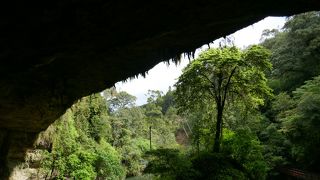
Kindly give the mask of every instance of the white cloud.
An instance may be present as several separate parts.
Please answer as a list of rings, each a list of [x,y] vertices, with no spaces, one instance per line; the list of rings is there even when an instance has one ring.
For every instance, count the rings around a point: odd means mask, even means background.
[[[177,79],[180,75],[183,68],[188,64],[189,60],[183,57],[182,60],[178,66],[171,62],[169,66],[165,63],[160,63],[151,69],[146,76],[146,78],[139,76],[137,79],[129,80],[126,82],[119,82],[115,85],[118,91],[125,91],[137,97],[137,105],[141,105],[146,103],[146,94],[148,90],[159,90],[167,93],[169,86],[173,86]],[[234,37],[235,45],[241,48],[247,47],[252,44],[259,44],[262,32],[265,29],[270,29],[281,28],[285,22],[285,17],[268,17],[252,25],[242,29],[231,35]],[[218,45],[217,41],[212,45],[215,47]],[[197,50],[198,54],[201,50]],[[201,48],[206,50],[206,47]]]
[[[234,33],[233,35],[235,38],[235,45],[242,48],[243,46],[247,46],[253,44],[257,44],[261,41],[260,40],[263,30],[268,29],[281,29],[285,22],[286,17],[268,17],[254,24],[240,30]]]

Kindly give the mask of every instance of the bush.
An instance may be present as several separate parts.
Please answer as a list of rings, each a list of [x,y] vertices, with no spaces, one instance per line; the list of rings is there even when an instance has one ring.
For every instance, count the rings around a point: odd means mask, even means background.
[[[247,129],[240,129],[235,132],[229,130],[225,130],[225,132],[222,149],[223,153],[235,160],[244,167],[245,170],[249,177],[253,179],[265,179],[269,169],[266,162],[263,157],[262,152],[263,152],[263,148],[256,136]]]
[[[102,139],[99,144],[99,145],[96,150],[97,158],[95,162],[95,166],[97,174],[97,179],[108,179],[112,180],[117,179],[122,179],[125,175],[125,171],[121,164],[120,160],[120,156],[118,152],[108,143],[106,142]]]
[[[184,179],[182,180],[194,179],[198,176],[198,172],[193,169],[192,168],[192,164],[189,158],[175,149],[157,149],[159,150],[154,150],[147,153],[147,154],[150,159],[150,161],[144,172],[146,173],[150,173],[158,175],[160,175],[161,179]]]
[[[236,161],[230,158],[227,158],[224,154],[218,153],[214,153],[204,152],[197,156],[192,160],[193,169],[198,172],[198,177],[195,179],[201,179],[205,180],[208,179],[208,180],[235,179],[241,180],[242,179],[246,179],[246,177],[244,173],[243,172],[244,170],[242,166]]]

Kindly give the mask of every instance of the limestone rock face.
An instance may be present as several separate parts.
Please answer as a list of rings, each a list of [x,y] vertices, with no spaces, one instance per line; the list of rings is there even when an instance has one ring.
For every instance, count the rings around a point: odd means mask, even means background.
[[[191,52],[198,47],[253,23],[269,15],[286,15],[320,9],[320,3],[316,0],[266,0],[262,1],[250,0],[177,0],[141,1],[91,0],[57,0],[36,2],[28,1],[8,1],[0,7],[0,38],[1,42],[0,59],[0,163],[7,161],[5,157],[15,144],[23,150],[23,143],[30,144],[30,140],[40,131],[45,129],[79,98],[104,89],[111,86],[116,82],[147,71],[160,61],[176,58],[182,53]]]

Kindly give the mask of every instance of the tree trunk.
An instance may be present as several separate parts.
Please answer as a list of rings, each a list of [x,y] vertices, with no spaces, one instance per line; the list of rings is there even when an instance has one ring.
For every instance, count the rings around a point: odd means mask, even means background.
[[[217,107],[217,115],[216,130],[214,143],[213,152],[218,153],[220,152],[220,143],[222,131],[222,121],[223,107],[219,105]]]
[[[152,149],[152,128],[150,125],[149,130],[149,139],[150,143],[149,141],[150,148],[150,152]]]

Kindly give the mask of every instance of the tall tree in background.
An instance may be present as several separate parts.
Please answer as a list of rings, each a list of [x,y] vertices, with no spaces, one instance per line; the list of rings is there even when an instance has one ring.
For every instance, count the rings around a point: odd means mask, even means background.
[[[109,107],[109,110],[111,113],[116,111],[120,109],[126,108],[130,108],[134,106],[135,106],[136,97],[124,91],[117,92],[115,88],[113,87],[114,88],[107,89],[103,91],[103,95],[107,102]]]
[[[291,92],[304,83],[304,81],[308,80],[320,73],[320,12],[309,12],[290,17],[283,27],[283,31],[271,30],[265,30],[264,36],[268,38],[261,44],[272,51],[271,61],[274,67],[271,76],[273,80],[272,86],[277,92],[282,91]]]
[[[243,52],[235,47],[227,47],[207,50],[185,68],[176,85],[176,102],[179,108],[180,112],[185,112],[194,109],[198,105],[206,101],[211,104],[216,114],[216,125],[215,140],[213,150],[215,152],[219,152],[221,139],[223,120],[223,114],[226,104],[235,102],[239,100],[243,101],[246,105],[254,107],[263,104],[263,97],[266,95],[271,95],[271,90],[267,85],[264,71],[271,68],[271,64],[268,60],[270,53],[265,49],[260,46],[253,46]]]

